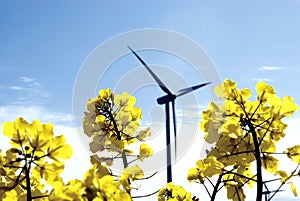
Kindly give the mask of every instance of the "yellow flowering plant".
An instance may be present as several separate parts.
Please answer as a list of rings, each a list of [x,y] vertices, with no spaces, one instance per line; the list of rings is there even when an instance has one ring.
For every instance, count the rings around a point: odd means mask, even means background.
[[[21,117],[12,122],[7,122],[3,124],[3,132],[5,136],[9,137],[12,148],[8,149],[5,154],[0,153],[0,170],[1,174],[0,185],[0,200],[31,200],[39,198],[41,200],[46,200],[49,193],[45,189],[45,184],[52,186],[57,181],[62,181],[60,174],[64,168],[64,160],[70,158],[72,154],[71,146],[67,144],[63,135],[58,136],[54,136],[52,124],[42,124],[36,119],[31,124]]]
[[[299,168],[300,160],[300,145],[288,148],[287,151],[280,153],[276,152],[276,143],[285,136],[285,130],[288,126],[284,123],[283,118],[291,116],[298,108],[291,97],[287,96],[283,98],[277,96],[273,87],[263,82],[258,82],[256,86],[257,97],[255,101],[250,101],[251,93],[250,89],[238,89],[236,83],[227,78],[222,85],[216,86],[216,94],[225,101],[222,105],[212,102],[209,105],[209,109],[202,113],[203,120],[200,124],[200,128],[205,132],[205,140],[209,143],[215,143],[214,147],[208,151],[207,157],[197,162],[196,167],[190,169],[188,173],[187,179],[192,182],[203,184],[212,201],[216,198],[217,193],[222,187],[226,187],[228,199],[236,201],[243,201],[247,197],[244,193],[244,189],[246,185],[252,186],[253,184],[257,184],[257,201],[261,201],[264,195],[269,201],[279,192],[281,188],[291,177],[296,176]],[[275,155],[287,155],[293,161],[297,163],[294,170],[288,173],[284,170],[279,169],[279,161]],[[281,176],[272,180],[263,180],[263,169],[272,174]],[[277,189],[271,190],[267,186],[272,181],[278,181],[279,179],[281,183]],[[290,183],[295,196],[297,193],[294,184]],[[214,176],[218,177],[217,182],[213,184],[211,178]],[[207,182],[212,185],[213,191],[208,190]],[[256,172],[254,173],[250,170],[256,163]]]
[[[10,139],[11,148],[5,151],[0,149],[0,200],[9,201],[21,200],[62,201],[68,200],[85,201],[116,201],[120,200],[129,201],[133,200],[132,192],[135,188],[132,184],[138,180],[150,178],[145,176],[143,170],[137,165],[131,165],[135,161],[143,161],[153,155],[152,149],[144,142],[151,134],[149,128],[140,129],[139,122],[142,118],[141,110],[135,106],[136,99],[128,93],[116,94],[112,93],[110,89],[102,89],[97,97],[90,99],[87,104],[83,124],[85,134],[91,138],[90,149],[94,154],[91,158],[91,168],[87,170],[82,180],[74,179],[65,183],[60,175],[64,169],[64,160],[69,159],[73,151],[63,135],[53,135],[53,124],[43,124],[36,120],[31,123],[20,117],[13,122],[7,122],[3,124],[3,134]],[[245,186],[257,186],[256,200],[260,201],[264,195],[267,200],[271,200],[281,189],[285,184],[289,184],[294,195],[297,196],[296,185],[291,182],[291,178],[300,175],[300,145],[288,147],[282,152],[276,152],[277,142],[284,138],[287,124],[282,120],[286,117],[290,117],[298,108],[291,97],[278,98],[273,87],[263,82],[257,83],[256,87],[257,97],[255,101],[250,100],[251,93],[249,89],[238,89],[235,82],[226,79],[223,84],[216,87],[216,94],[225,101],[222,105],[213,102],[209,103],[209,109],[202,113],[203,119],[199,126],[205,133],[205,140],[209,143],[214,143],[214,147],[207,152],[207,156],[196,163],[188,172],[187,179],[204,186],[211,200],[215,200],[218,192],[223,188],[227,191],[227,198],[234,201],[242,201],[246,199]],[[180,186],[169,183],[158,191],[158,201],[198,201],[199,199]],[[278,156],[288,156],[295,163],[295,168],[291,171],[280,169]],[[124,167],[120,174],[116,174],[110,169],[116,159],[121,159]],[[276,180],[280,185],[272,190],[268,184]],[[275,179],[264,180],[264,173],[270,173]],[[140,198],[152,195],[136,196]],[[212,188],[210,192],[209,184]]]
[[[103,162],[110,166],[113,165],[113,160],[115,159],[122,158],[124,167],[125,169],[131,162],[127,160],[127,156],[136,157],[134,161],[138,159],[143,160],[144,158],[151,157],[153,153],[152,149],[144,143],[144,140],[151,135],[149,127],[139,131],[139,123],[138,121],[142,119],[142,114],[140,108],[134,107],[136,100],[135,98],[126,92],[119,94],[114,94],[109,88],[100,90],[99,95],[95,98],[90,98],[86,106],[87,111],[83,120],[84,133],[91,138],[90,149],[98,160],[103,163]],[[128,146],[135,143],[138,141],[141,142],[140,147],[140,152],[136,154]],[[104,152],[110,152],[113,153],[109,156]],[[95,153],[100,153],[100,156],[99,156]]]
[[[111,172],[110,176],[116,176],[115,181],[121,186],[125,193],[131,195],[132,186],[131,184],[136,180],[142,179],[144,176],[142,169],[135,165],[130,167],[130,164],[137,160],[141,161],[152,156],[153,152],[150,146],[145,143],[145,139],[151,135],[150,128],[143,129],[139,129],[139,122],[142,118],[142,113],[140,108],[134,106],[136,102],[136,98],[126,92],[119,94],[114,94],[109,88],[100,90],[97,97],[89,99],[86,105],[87,110],[83,119],[83,123],[84,133],[93,140],[89,144],[92,153],[94,153],[92,160],[93,164],[100,163],[95,167],[106,166],[113,166],[115,160],[120,159],[122,160],[124,169],[120,176],[115,175]],[[139,146],[139,150],[134,150],[130,147],[136,147]]]

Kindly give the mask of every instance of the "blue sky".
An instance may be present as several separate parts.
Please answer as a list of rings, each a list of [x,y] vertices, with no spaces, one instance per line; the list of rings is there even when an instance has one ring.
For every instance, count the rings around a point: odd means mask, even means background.
[[[300,61],[300,0],[262,0],[242,1],[238,0],[184,1],[133,0],[123,1],[82,1],[52,1],[48,0],[40,1],[33,1],[0,0],[0,99],[1,123],[19,115],[40,119],[65,126],[72,126],[72,93],[77,74],[83,62],[92,50],[104,41],[118,34],[135,29],[150,28],[158,28],[169,29],[185,35],[195,41],[204,49],[214,62],[222,78],[228,77],[237,82],[239,86],[254,89],[255,83],[260,80],[264,80],[275,87],[280,96],[292,95],[296,103],[300,104],[299,83],[300,71],[299,67]],[[155,58],[144,55],[144,59],[155,63]]]
[[[179,32],[196,41],[210,56],[218,68],[222,78],[229,77],[238,82],[240,87],[253,87],[256,80],[263,79],[270,80],[280,95],[292,95],[296,100],[300,100],[296,87],[299,73],[298,69],[300,48],[299,29],[300,15],[298,11],[300,1],[231,1],[190,1],[189,3],[164,1],[163,3],[158,1],[93,1],[87,3],[80,1],[73,2],[69,1],[54,2],[48,1],[39,2],[35,1],[0,1],[1,47],[0,51],[1,91],[1,98],[0,103],[4,105],[13,102],[20,95],[20,91],[9,90],[8,87],[24,84],[22,77],[34,78],[41,85],[37,89],[48,94],[43,100],[42,104],[46,105],[50,109],[70,113],[73,85],[81,64],[89,53],[98,45],[105,40],[117,34],[134,29],[147,28],[164,28]],[[258,71],[262,66],[279,66],[281,70]]]

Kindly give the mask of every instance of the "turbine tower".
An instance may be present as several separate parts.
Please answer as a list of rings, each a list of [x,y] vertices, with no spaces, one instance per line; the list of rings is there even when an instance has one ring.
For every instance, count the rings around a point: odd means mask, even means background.
[[[172,105],[172,111],[173,119],[175,147],[175,157],[176,155],[177,146],[176,139],[176,125],[175,104],[175,99],[180,96],[184,95],[195,90],[205,86],[211,83],[212,82],[209,82],[197,85],[179,90],[176,94],[173,94],[166,86],[156,75],[150,68],[134,50],[129,46],[128,47],[130,50],[137,58],[143,65],[151,75],[157,83],[159,86],[167,95],[157,98],[157,103],[161,105],[163,104],[165,105],[166,123],[166,136],[167,158],[167,183],[172,182],[172,175],[171,160],[171,156],[170,135],[170,111],[169,104],[171,101]]]

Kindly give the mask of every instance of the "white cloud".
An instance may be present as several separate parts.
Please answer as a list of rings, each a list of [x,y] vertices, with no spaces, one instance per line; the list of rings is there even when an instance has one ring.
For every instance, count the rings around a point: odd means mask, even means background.
[[[10,121],[14,121],[16,118],[21,117],[25,118],[28,121],[32,121],[36,118],[37,118],[42,122],[47,122],[56,124],[61,125],[68,125],[68,126],[73,124],[73,116],[70,114],[66,113],[49,111],[47,108],[41,106],[27,105],[2,105],[4,106],[0,106],[0,123],[2,124],[3,122]]]
[[[10,90],[17,91],[21,91],[26,89],[26,88],[19,86],[10,86],[10,88],[9,86]]]
[[[12,91],[12,93],[16,92],[17,94],[16,95],[17,97],[10,101],[12,104],[19,105],[41,105],[45,100],[46,99],[50,97],[50,94],[42,89],[42,85],[34,78],[24,76],[20,78],[21,82],[20,84],[15,84],[7,88]],[[12,96],[14,95],[13,93]]]
[[[42,85],[38,82],[37,82],[35,78],[32,78],[24,76],[22,77],[21,78],[22,82],[27,84],[28,87],[38,87]]]
[[[277,70],[282,70],[283,68],[279,66],[263,66],[261,67],[257,70],[262,71],[277,71],[275,70],[279,71]]]
[[[32,78],[26,76],[22,76],[24,77],[21,77],[22,81],[26,83],[26,82],[30,82],[28,83],[35,81],[35,80],[36,79]]]
[[[195,105],[191,105],[185,106],[182,110],[176,111],[177,118],[181,118],[183,120],[182,123],[186,125],[197,124],[197,125],[199,124],[201,119],[202,119],[202,111],[207,110],[209,105],[209,102],[206,103],[208,104]]]
[[[251,80],[254,82],[264,81],[265,82],[274,82],[274,80],[273,79],[265,78],[252,78]]]

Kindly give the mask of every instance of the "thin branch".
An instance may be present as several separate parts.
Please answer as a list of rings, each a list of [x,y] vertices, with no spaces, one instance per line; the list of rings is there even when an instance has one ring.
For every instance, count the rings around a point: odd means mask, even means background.
[[[271,152],[262,152],[260,153],[266,154],[270,154],[283,155],[287,155],[287,153]]]
[[[250,180],[257,182],[257,180],[253,179],[253,177],[257,176],[255,175],[252,177],[251,178],[244,175],[240,174],[237,173],[232,171],[226,170],[226,174],[233,174],[240,177]]]
[[[137,179],[135,180],[144,180],[149,179],[156,175],[158,172],[159,171],[156,172],[151,175],[150,176]]]
[[[210,198],[212,197],[207,187],[204,183],[202,183],[204,187]]]
[[[214,189],[215,186],[211,180],[207,177],[206,178],[212,186]]]
[[[292,177],[296,175],[294,175],[295,173],[298,169],[300,164],[298,164],[294,171],[293,171],[289,177],[282,182],[280,186],[279,186],[268,200],[269,201],[278,193],[284,184],[286,184],[286,182]]]
[[[267,133],[270,131],[270,128],[274,120],[274,118],[272,118],[272,120],[269,124],[267,129],[266,130],[259,143],[260,146],[262,142]]]
[[[142,198],[151,196],[159,192],[161,190],[158,190],[154,192],[149,194],[137,196],[132,196],[132,198]]]
[[[223,174],[222,172],[219,176],[215,186],[214,185],[214,189],[211,197],[211,201],[214,201],[216,197],[216,195],[218,191],[219,185],[220,185],[222,181]]]
[[[41,195],[39,196],[33,196],[32,199],[37,199],[42,198],[49,197],[49,195]]]

